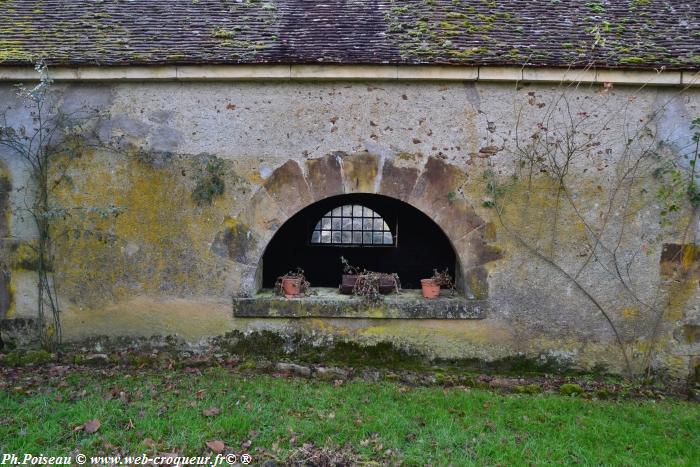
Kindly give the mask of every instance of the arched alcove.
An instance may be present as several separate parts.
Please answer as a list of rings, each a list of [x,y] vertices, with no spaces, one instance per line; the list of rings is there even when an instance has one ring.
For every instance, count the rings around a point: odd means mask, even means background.
[[[352,265],[371,270],[398,274],[405,289],[420,289],[420,279],[430,277],[434,268],[441,269],[447,268],[453,277],[459,271],[458,258],[448,237],[436,223],[421,211],[405,202],[383,195],[358,193],[333,196],[318,201],[304,208],[287,220],[278,230],[268,244],[262,259],[262,287],[267,288],[273,287],[277,277],[297,267],[303,268],[312,286],[325,287],[337,287],[340,282],[342,273],[341,256],[345,257]]]

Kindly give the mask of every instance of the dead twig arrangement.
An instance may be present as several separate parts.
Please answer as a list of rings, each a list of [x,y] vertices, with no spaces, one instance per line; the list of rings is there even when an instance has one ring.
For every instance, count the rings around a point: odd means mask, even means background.
[[[372,271],[353,266],[343,257],[340,258],[343,265],[343,273],[349,275],[356,275],[357,279],[352,290],[353,295],[360,297],[364,303],[377,303],[383,301],[383,295],[382,290],[390,289],[398,295],[401,291],[401,284],[398,274],[394,273],[385,273]]]
[[[283,280],[288,279],[298,281],[299,285],[299,295],[308,295],[309,290],[310,286],[310,282],[306,279],[303,268],[297,267],[296,271],[291,271],[277,278],[275,284],[274,288],[274,292],[276,295],[283,296],[287,295],[285,292],[283,285]]]
[[[454,295],[456,290],[455,284],[453,278],[449,273],[447,267],[444,271],[439,271],[436,269],[433,270],[433,276],[429,279],[432,279],[441,289],[450,290],[451,295]]]
[[[347,275],[358,275],[361,273],[361,269],[359,267],[353,266],[349,263],[347,259],[342,256],[341,255],[340,259],[343,266],[343,273]]]

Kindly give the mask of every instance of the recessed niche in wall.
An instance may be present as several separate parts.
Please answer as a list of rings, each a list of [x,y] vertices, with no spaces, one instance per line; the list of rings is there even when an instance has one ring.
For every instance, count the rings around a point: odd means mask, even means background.
[[[326,198],[304,208],[282,225],[267,245],[258,274],[262,288],[253,297],[237,297],[233,299],[233,315],[238,317],[287,318],[479,319],[486,315],[488,307],[487,300],[466,299],[465,291],[457,290],[455,294],[445,293],[434,299],[424,299],[420,290],[420,280],[432,276],[433,269],[448,270],[460,285],[461,268],[451,242],[439,226],[428,216],[409,204],[386,196],[369,194],[350,194]],[[403,291],[399,294],[384,295],[380,302],[367,304],[360,297],[339,294],[338,287],[342,280],[343,268],[341,257],[345,258],[356,267],[373,271],[399,274]],[[311,293],[302,297],[288,298],[276,295],[273,290],[277,277],[301,267],[311,284]]]
[[[342,271],[341,256],[346,258],[352,265],[374,271],[399,274],[403,289],[420,289],[420,279],[431,276],[434,268],[442,270],[447,268],[454,277],[457,266],[457,257],[449,240],[437,224],[422,212],[407,203],[381,195],[361,194],[349,194],[324,199],[305,208],[288,220],[278,231],[268,245],[263,257],[262,288],[272,288],[277,277],[298,267],[302,268],[313,287],[337,287],[341,280]]]

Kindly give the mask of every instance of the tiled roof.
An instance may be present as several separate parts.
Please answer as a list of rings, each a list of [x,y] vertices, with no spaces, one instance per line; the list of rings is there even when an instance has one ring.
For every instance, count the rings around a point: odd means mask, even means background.
[[[0,64],[24,64],[41,58],[51,65],[251,64],[261,63],[430,64],[567,66],[700,69],[700,0],[502,0],[105,0],[77,1],[65,0],[0,0]]]

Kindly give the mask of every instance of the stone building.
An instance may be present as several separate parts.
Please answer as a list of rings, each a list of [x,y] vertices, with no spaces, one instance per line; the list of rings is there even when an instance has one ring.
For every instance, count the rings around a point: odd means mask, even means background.
[[[698,204],[695,168],[700,111],[700,13],[692,0],[550,1],[407,0],[309,1],[208,0],[79,2],[10,0],[0,3],[0,105],[6,118],[2,127],[32,130],[31,108],[16,96],[15,83],[33,86],[40,77],[32,65],[42,60],[53,80],[50,97],[57,112],[82,117],[79,137],[55,137],[51,196],[54,255],[49,271],[60,305],[64,343],[95,342],[95,338],[172,336],[181,346],[204,346],[220,335],[264,331],[320,346],[346,341],[365,346],[384,343],[433,358],[484,362],[525,361],[634,372],[650,367],[682,377],[695,370],[700,348],[700,321],[697,255]],[[6,344],[28,345],[37,317],[36,225],[26,211],[37,191],[30,170],[14,150],[0,146],[0,234],[3,238],[0,286],[0,331]],[[404,291],[373,304],[336,292],[342,275],[341,255],[356,266],[399,275]],[[303,267],[313,294],[289,299],[271,293],[278,275]],[[430,300],[420,297],[420,279],[430,277],[435,269],[447,269],[456,281],[456,293]]]

